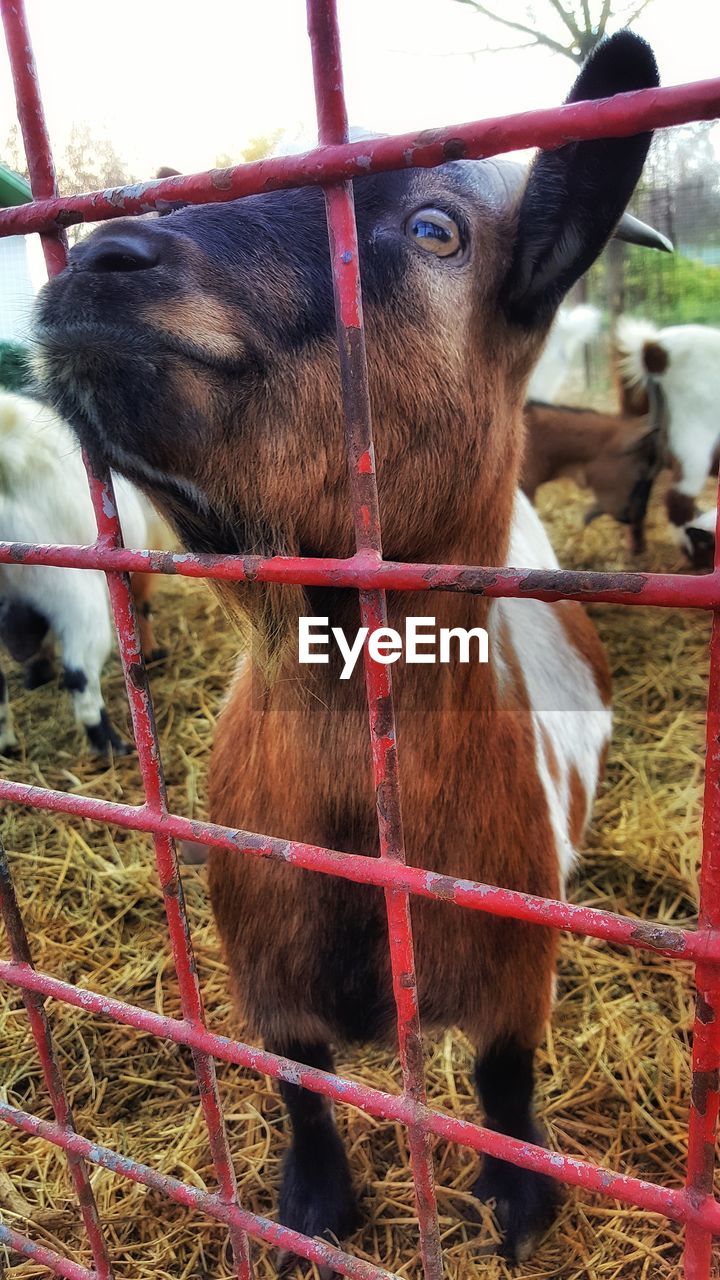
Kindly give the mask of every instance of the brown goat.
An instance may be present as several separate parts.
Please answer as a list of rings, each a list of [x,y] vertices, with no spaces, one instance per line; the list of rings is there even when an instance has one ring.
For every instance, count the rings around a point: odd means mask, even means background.
[[[533,502],[539,485],[567,475],[581,486],[592,490],[595,500],[585,516],[585,524],[606,513],[629,527],[631,551],[638,553],[644,549],[644,521],[652,485],[662,464],[663,454],[658,429],[645,418],[598,412],[594,410],[529,401],[524,411],[526,434],[520,482],[522,489]]]
[[[105,226],[74,248],[69,269],[43,292],[38,331],[45,385],[95,459],[115,465],[148,490],[193,550],[347,556],[353,545],[323,194],[312,186]],[[392,558],[540,567],[557,564],[542,526],[525,498],[517,494],[525,385],[557,306],[613,232],[642,169],[649,136],[571,144],[538,157],[528,177],[497,159],[365,177],[354,183],[385,556]],[[425,867],[553,897],[560,895],[589,814],[610,730],[610,682],[601,643],[580,606],[438,593],[432,603],[437,626],[489,629],[492,663],[395,666],[407,859]],[[357,594],[342,589],[271,587],[252,583],[227,591],[252,625],[252,649],[237,674],[219,722],[211,763],[210,810],[213,821],[375,856],[378,838],[361,673],[342,681],[335,656],[311,673],[299,664],[294,640],[300,614],[322,615],[351,636],[360,624]],[[210,892],[239,1010],[269,1047],[302,1062],[331,1070],[330,1042],[393,1038],[394,1015],[382,892],[251,856],[213,849],[210,853]],[[412,905],[421,1014],[427,1027],[462,1026],[478,1045],[477,1082],[488,1125],[529,1143],[543,1140],[532,1113],[534,1056],[552,1004],[557,937],[548,929],[420,899]],[[282,1084],[294,1129],[280,1196],[280,1218],[308,1235],[350,1233],[358,1219],[349,1166],[327,1101],[295,1085]],[[553,1179],[488,1157],[474,1190],[495,1203],[508,1257],[524,1257],[555,1215],[558,1196]],[[657,84],[653,54],[642,40],[624,31],[600,46],[577,80],[573,101]],[[428,608],[428,597],[390,593],[389,624],[402,632],[406,618]]]

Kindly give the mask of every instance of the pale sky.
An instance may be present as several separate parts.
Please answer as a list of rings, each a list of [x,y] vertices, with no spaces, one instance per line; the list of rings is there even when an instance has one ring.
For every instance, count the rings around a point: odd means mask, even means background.
[[[133,175],[146,179],[163,163],[190,172],[210,167],[218,154],[237,155],[249,138],[285,128],[289,136],[313,132],[314,108],[304,0],[125,0],[112,4],[105,0],[26,0],[51,135],[59,151],[73,123],[88,122],[94,133],[109,135]],[[569,60],[533,49],[471,56],[486,43],[506,44],[501,31],[455,0],[339,0],[350,120],[371,130],[396,133],[558,103],[569,88],[575,70]],[[635,28],[653,43],[665,85],[719,74],[720,8],[716,0],[654,0]],[[6,60],[0,55],[0,145],[16,115]],[[501,12],[506,0],[495,0]]]

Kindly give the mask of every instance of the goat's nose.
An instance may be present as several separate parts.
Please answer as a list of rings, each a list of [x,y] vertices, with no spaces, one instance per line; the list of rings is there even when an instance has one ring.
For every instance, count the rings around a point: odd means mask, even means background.
[[[139,226],[136,230],[132,229],[91,237],[82,248],[82,252],[77,255],[75,265],[83,270],[96,273],[131,272],[146,270],[158,266],[160,259],[158,248]]]

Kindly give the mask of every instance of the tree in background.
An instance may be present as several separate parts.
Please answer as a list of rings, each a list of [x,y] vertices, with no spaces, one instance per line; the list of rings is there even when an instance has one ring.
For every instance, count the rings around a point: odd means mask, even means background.
[[[605,35],[618,28],[631,26],[653,0],[640,0],[627,4],[613,4],[613,0],[569,0],[565,5],[558,0],[538,0],[534,3],[524,3],[520,0],[497,0],[496,5],[489,5],[480,0],[457,0],[516,37],[513,43],[501,46],[489,46],[480,52],[533,48],[543,48],[581,64]]]
[[[90,191],[128,184],[136,180],[108,137],[93,134],[88,124],[75,124],[72,129],[65,147],[56,157],[56,167],[59,192],[64,195],[75,195]],[[24,177],[29,177],[19,127],[15,124],[9,131],[2,154],[3,162]]]
[[[65,147],[55,156],[58,189],[61,194],[67,196],[129,184],[136,180],[108,137],[93,134],[88,124],[75,124],[72,129]],[[29,177],[19,126],[15,124],[11,127],[0,157],[6,165],[25,178]],[[69,228],[68,235],[72,243],[88,231],[82,224]]]
[[[488,5],[482,0],[456,0],[471,8],[506,33],[511,32],[515,38],[514,44],[487,46],[478,53],[540,48],[564,57],[579,65],[590,55],[601,40],[617,28],[632,26],[653,0],[637,0],[630,4],[615,3],[611,0],[569,0],[564,4],[559,0],[538,0],[534,3],[524,3],[520,0],[501,0],[495,5]],[[607,251],[607,305],[612,317],[619,315],[624,306],[624,246],[618,241],[611,241]],[[579,302],[587,300],[587,280],[583,277],[573,289],[573,299]]]

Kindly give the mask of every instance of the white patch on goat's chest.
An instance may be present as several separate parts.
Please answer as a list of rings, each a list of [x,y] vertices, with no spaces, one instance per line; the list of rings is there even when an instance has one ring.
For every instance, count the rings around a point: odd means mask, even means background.
[[[490,610],[490,652],[496,654],[501,693],[512,679],[511,669],[503,660],[499,637],[502,631],[508,636],[523,678],[531,710],[535,737],[535,764],[546,795],[562,881],[566,882],[577,853],[569,838],[573,819],[573,785],[581,784],[585,797],[585,819],[589,814],[597,785],[601,758],[611,734],[611,712],[602,702],[592,670],[568,637],[554,606],[532,600],[497,600]],[[540,519],[521,494],[516,505],[508,563],[527,568],[559,567]]]

